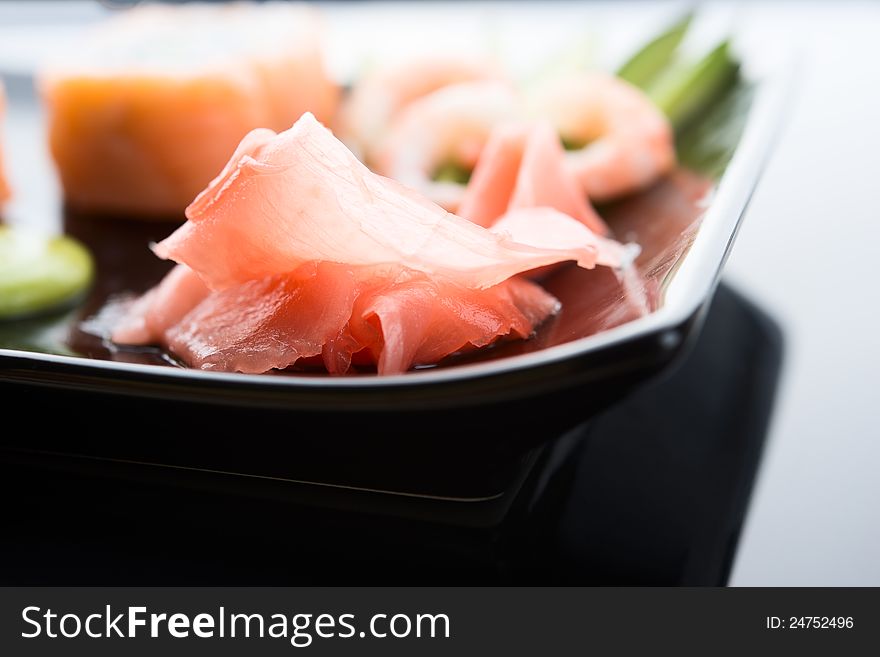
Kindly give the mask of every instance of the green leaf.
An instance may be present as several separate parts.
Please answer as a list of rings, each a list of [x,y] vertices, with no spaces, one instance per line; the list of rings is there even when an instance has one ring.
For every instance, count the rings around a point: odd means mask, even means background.
[[[667,115],[677,132],[702,113],[728,91],[736,80],[740,64],[731,56],[729,41],[725,40],[696,63],[679,62],[666,70],[650,87],[647,92],[656,105]]]
[[[688,124],[687,128],[677,135],[676,148],[680,162],[683,166],[716,179],[720,177],[733,155],[741,137],[753,98],[754,87],[743,83],[737,83],[704,113]]]
[[[690,26],[693,16],[692,12],[687,14],[669,28],[646,44],[634,54],[630,58],[618,71],[617,76],[642,89],[646,89],[673,60],[680,44],[684,38]]]
[[[472,172],[468,169],[458,164],[452,162],[448,162],[441,165],[433,174],[432,179],[437,182],[444,182],[455,183],[464,185],[469,182]]]

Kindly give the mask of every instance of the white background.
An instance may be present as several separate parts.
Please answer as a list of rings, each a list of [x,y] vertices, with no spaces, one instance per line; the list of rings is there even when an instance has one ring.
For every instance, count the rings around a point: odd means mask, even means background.
[[[794,52],[798,61],[798,82],[775,154],[757,190],[726,272],[726,278],[774,315],[784,328],[787,342],[786,367],[768,446],[733,573],[733,585],[880,585],[880,385],[880,317],[877,272],[880,250],[880,6],[864,3],[754,3],[709,6],[698,26],[705,41],[731,28],[746,52],[760,54],[761,63],[772,63],[780,53]],[[344,77],[378,58],[399,56],[401,50],[422,49],[427,42],[446,52],[488,49],[504,55],[524,77],[541,71],[548,56],[558,62],[590,60],[597,66],[612,66],[629,47],[679,11],[681,4],[581,3],[394,4],[369,7],[332,5],[327,12],[332,69]],[[56,26],[21,28],[20,21],[35,8],[0,4],[0,70],[28,70],[42,54],[61,46],[74,25],[99,11],[65,2],[40,12]]]

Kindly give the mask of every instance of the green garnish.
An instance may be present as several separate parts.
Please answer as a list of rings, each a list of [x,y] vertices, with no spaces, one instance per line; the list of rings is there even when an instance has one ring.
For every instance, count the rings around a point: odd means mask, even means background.
[[[460,184],[467,184],[471,178],[472,171],[458,164],[451,162],[447,162],[438,167],[431,179],[437,182],[446,182]]]
[[[696,63],[681,62],[667,69],[661,76],[648,90],[648,94],[655,103],[668,117],[676,130],[680,130],[727,92],[736,80],[740,64],[731,56],[729,43],[726,39]]]
[[[91,256],[84,246],[72,238],[63,236],[48,237],[5,226],[0,226],[0,319],[20,318],[50,310],[69,302],[84,292],[92,280],[94,268]]]
[[[643,89],[647,88],[668,65],[672,62],[680,44],[684,38],[692,21],[693,12],[687,14],[673,25],[650,41],[637,51],[618,71],[618,76],[634,85]]]
[[[573,139],[564,137],[560,137],[563,147],[567,151],[575,151],[580,150],[589,144],[589,140],[585,140]]]
[[[731,88],[737,76],[738,64],[731,54],[729,43],[726,39],[698,61],[686,60],[680,56],[680,47],[695,16],[690,12],[642,47],[618,71],[619,77],[644,90],[655,103],[667,116],[678,133],[695,118],[705,112]]]
[[[676,149],[681,165],[717,179],[723,172],[730,160],[739,142],[753,97],[754,88],[748,85],[738,83],[709,107],[698,119],[689,123],[687,129],[679,134],[676,141]]]

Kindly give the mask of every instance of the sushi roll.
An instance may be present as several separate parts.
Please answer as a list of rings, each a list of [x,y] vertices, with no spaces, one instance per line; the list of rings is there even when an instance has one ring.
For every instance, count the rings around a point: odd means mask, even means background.
[[[10,197],[10,190],[4,174],[2,146],[2,140],[0,140],[0,204],[1,204]],[[2,121],[5,110],[5,95],[2,81],[0,81],[0,121]]]
[[[48,112],[50,149],[57,166],[67,203],[85,212],[137,217],[182,219],[183,210],[220,170],[244,135],[256,127],[284,130],[308,110],[324,122],[331,122],[340,90],[326,73],[321,50],[319,17],[310,6],[282,3],[255,4],[237,3],[225,6],[198,4],[183,6],[143,5],[114,16],[96,27],[67,59],[45,65],[38,79]]]

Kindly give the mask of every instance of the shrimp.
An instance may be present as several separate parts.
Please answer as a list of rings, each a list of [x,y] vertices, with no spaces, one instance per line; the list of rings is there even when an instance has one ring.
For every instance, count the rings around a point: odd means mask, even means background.
[[[418,58],[368,73],[357,82],[341,109],[334,127],[340,138],[352,151],[368,164],[372,151],[395,115],[410,103],[439,89],[453,84],[481,80],[501,79],[500,73],[496,66],[488,62],[444,56]]]
[[[531,110],[538,115],[549,119],[556,128],[567,148],[567,166],[579,181],[587,195],[594,201],[606,201],[646,187],[671,170],[676,160],[671,125],[664,115],[640,90],[616,77],[596,72],[584,72],[549,81],[535,92],[531,99]]]
[[[470,175],[494,127],[499,124],[518,117],[520,104],[517,97],[507,84],[495,81],[479,81],[450,85],[423,97],[407,106],[389,126],[386,136],[377,147],[372,165],[376,172],[396,180],[419,191],[433,201],[453,213],[460,204]]]

